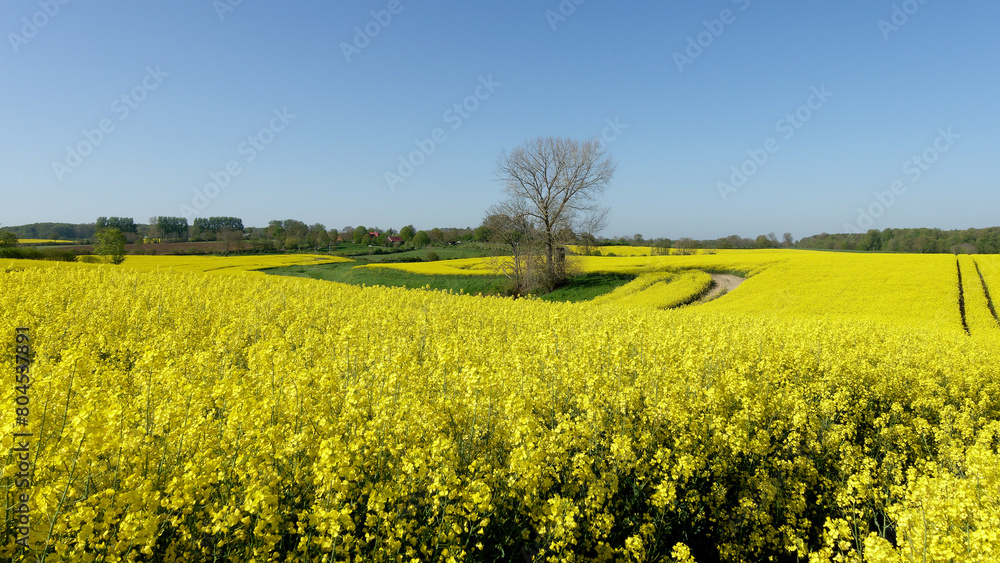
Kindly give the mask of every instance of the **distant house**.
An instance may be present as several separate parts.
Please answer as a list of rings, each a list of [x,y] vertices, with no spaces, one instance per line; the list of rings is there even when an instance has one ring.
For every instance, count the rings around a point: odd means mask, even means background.
[[[372,231],[368,233],[369,236],[373,238],[377,238],[382,234],[376,231]]]
[[[388,238],[388,242],[393,245],[398,245],[403,244],[404,240],[400,237],[393,236],[389,236]]]

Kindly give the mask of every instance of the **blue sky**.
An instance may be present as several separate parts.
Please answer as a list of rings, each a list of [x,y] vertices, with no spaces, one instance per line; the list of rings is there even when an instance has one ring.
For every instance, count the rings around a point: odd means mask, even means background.
[[[605,134],[619,169],[603,200],[613,210],[605,234],[708,238],[790,231],[797,237],[856,228],[917,227],[964,228],[1000,225],[1000,110],[996,109],[1000,78],[1000,5],[993,1],[912,0],[641,2],[594,0],[423,3],[410,0],[344,2],[235,0],[138,1],[6,0],[0,10],[0,224],[94,221],[97,216],[239,216],[250,226],[288,217],[328,226],[477,226],[487,206],[503,198],[493,174],[499,153],[536,136],[590,137]]]

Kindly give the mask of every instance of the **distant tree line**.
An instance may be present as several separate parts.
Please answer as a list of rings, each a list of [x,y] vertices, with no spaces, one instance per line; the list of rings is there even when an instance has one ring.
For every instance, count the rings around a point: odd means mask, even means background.
[[[932,229],[928,228],[871,230],[863,234],[832,234],[824,233],[805,238],[800,241],[796,247],[806,249],[880,252],[911,253],[989,254],[1000,254],[1000,226],[980,229],[952,230]]]
[[[210,217],[208,218],[194,218],[192,225],[191,234],[192,238],[218,236],[225,230],[238,231],[243,231],[244,227],[242,219],[235,217]],[[210,238],[204,238],[204,240],[214,240]]]
[[[689,238],[646,240],[640,234],[610,238],[595,238],[582,235],[579,239],[581,245],[604,246],[649,246],[660,250],[672,249],[684,252],[702,249],[753,249],[790,248],[819,250],[907,253],[993,254],[1000,254],[1000,226],[980,229],[948,230],[924,228],[872,230],[862,234],[834,234],[824,233],[803,238],[796,242],[790,233],[785,233],[780,239],[773,233],[750,238],[733,235],[719,239],[697,240]]]
[[[95,224],[95,228],[98,232],[108,228],[113,228],[124,234],[125,233],[138,233],[138,227],[133,218],[125,217],[98,217]]]
[[[156,216],[150,218],[149,224],[153,229],[152,233],[154,237],[166,240],[188,240],[189,236],[189,225],[186,217],[172,217]]]
[[[630,237],[623,236],[612,238],[597,237],[587,234],[580,235],[577,243],[586,248],[596,246],[648,246],[653,248],[653,254],[667,254],[678,250],[682,252],[704,249],[760,249],[793,248],[797,247],[793,237],[791,233],[784,233],[780,240],[774,232],[751,239],[736,235],[715,239],[698,240],[686,237],[675,240],[668,238],[645,239],[642,234],[636,234]]]
[[[434,244],[455,244],[461,241],[484,241],[488,238],[481,229],[461,228],[434,228],[427,231],[417,230],[410,224],[398,229],[373,226],[346,226],[341,229],[328,229],[322,224],[307,225],[297,219],[271,220],[266,228],[247,228],[245,240],[247,250],[257,252],[331,250],[338,244],[348,244],[363,245],[371,253],[408,250],[425,247]]]
[[[132,217],[98,217],[94,223],[37,223],[2,228],[18,240],[35,239],[97,242],[96,234],[106,229],[117,229],[131,244],[154,238],[163,242],[216,241],[223,243],[224,252],[237,251],[268,252],[326,250],[339,243],[361,244],[376,249],[407,250],[437,244],[453,244],[461,242],[486,242],[510,239],[510,225],[498,224],[495,217],[489,214],[481,226],[474,228],[435,228],[417,231],[412,224],[398,229],[347,225],[341,229],[328,229],[322,224],[311,225],[292,219],[270,221],[267,227],[246,227],[239,217],[196,218],[190,226],[184,217],[153,216],[148,224],[136,223]],[[736,235],[715,239],[699,240],[685,237],[680,239],[660,238],[647,239],[642,235],[599,237],[587,232],[575,233],[571,228],[559,231],[560,240],[587,248],[599,246],[650,246],[654,253],[691,252],[701,249],[752,249],[791,248],[821,250],[908,253],[1000,254],[1000,226],[980,229],[948,230],[924,228],[872,230],[862,234],[818,234],[795,241],[789,232],[780,238],[774,233],[747,238]]]
[[[425,231],[415,229],[414,225],[407,225],[398,230],[373,226],[347,226],[342,229],[328,229],[320,223],[310,225],[294,219],[270,221],[267,227],[246,227],[240,217],[219,217],[195,218],[190,225],[185,217],[152,216],[147,223],[136,223],[134,218],[101,216],[93,223],[78,224],[60,223],[38,223],[3,228],[13,239],[39,239],[76,241],[97,243],[97,234],[108,229],[115,229],[126,237],[128,243],[139,243],[150,239],[166,242],[210,241],[233,242],[239,241],[242,250],[262,251],[307,250],[327,249],[337,243],[354,243],[374,247],[417,248],[434,244],[453,244],[462,241],[486,241],[490,238],[486,227],[473,228],[433,228]]]
[[[4,227],[4,230],[14,233],[20,239],[65,240],[69,241],[90,239],[96,232],[95,224],[46,223],[34,223],[21,226]]]
[[[19,238],[13,230],[2,229],[0,232],[0,258],[7,259],[57,260],[58,261],[75,261],[77,254],[71,250],[49,248],[44,250],[32,247],[19,247]]]

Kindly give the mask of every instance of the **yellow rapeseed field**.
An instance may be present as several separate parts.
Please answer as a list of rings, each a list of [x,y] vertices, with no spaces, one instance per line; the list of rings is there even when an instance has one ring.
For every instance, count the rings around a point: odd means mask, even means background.
[[[595,252],[602,256],[606,256],[610,254],[617,256],[650,256],[654,248],[647,246],[595,246],[589,248],[590,252]],[[572,252],[579,254],[583,254],[588,249],[582,246],[568,246],[567,248]]]
[[[692,270],[734,274],[748,278],[737,291],[704,306],[699,310],[736,317],[750,317],[853,320],[862,319],[917,328],[936,328],[961,329],[956,257],[947,255],[902,255],[835,253],[783,250],[722,251],[710,255],[621,257],[571,257],[567,259],[571,267],[585,273],[602,272],[637,275],[678,273]],[[413,273],[447,275],[483,275],[495,272],[491,259],[472,258],[428,263],[374,264],[366,267],[393,268]],[[1000,271],[990,270],[998,264],[994,255],[974,258],[988,279],[992,276],[1000,287]],[[965,282],[977,281],[972,274]],[[1000,295],[999,286],[993,293]]]
[[[165,258],[131,257],[121,266],[0,261],[0,355],[3,461],[6,510],[0,559],[60,562],[138,561],[610,561],[994,562],[1000,560],[1000,340],[990,324],[990,300],[1000,292],[1000,261],[993,257],[828,254],[790,251],[749,251],[690,256],[581,259],[585,270],[631,272],[644,281],[620,292],[651,299],[638,307],[624,295],[572,304],[347,285],[266,275],[205,275],[264,266],[231,258],[172,267]],[[707,304],[666,311],[663,298],[704,290],[708,272],[743,274],[741,287]],[[26,379],[18,369],[17,328],[28,328],[32,362]],[[459,260],[436,264],[457,270],[477,268]]]
[[[586,254],[588,250],[592,253],[596,253],[600,256],[615,256],[619,257],[648,256],[655,255],[655,252],[661,250],[650,246],[598,246],[588,247],[571,245],[566,247],[572,252],[578,254]],[[699,249],[687,251],[671,248],[664,251],[671,255],[682,255],[686,252],[692,252],[696,255],[706,255],[718,252],[712,249]]]
[[[129,255],[119,268],[148,272],[164,270],[218,274],[260,274],[259,270],[298,265],[310,265],[327,263],[348,262],[352,260],[338,256],[303,254],[289,254],[285,255],[248,255],[227,257],[206,255],[181,256],[175,255]],[[0,260],[0,267],[9,270],[23,269],[29,266],[39,268],[69,267],[90,268],[107,262],[103,258],[94,257],[91,263],[78,262],[57,264],[52,262],[14,260]]]
[[[123,264],[124,267],[144,271],[151,271],[161,269],[174,269],[180,271],[190,271],[210,273],[240,274],[264,269],[298,265],[305,265],[351,261],[346,258],[326,255],[288,254],[287,255],[241,256],[226,257],[214,256],[129,256]]]
[[[617,307],[667,309],[691,302],[709,290],[712,284],[712,277],[703,271],[693,270],[676,274],[661,272],[639,275],[635,280],[593,300],[594,304],[610,304]]]

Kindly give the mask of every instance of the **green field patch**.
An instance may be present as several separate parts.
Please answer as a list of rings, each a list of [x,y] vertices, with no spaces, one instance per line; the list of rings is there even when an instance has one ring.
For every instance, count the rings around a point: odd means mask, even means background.
[[[546,294],[538,295],[539,299],[547,301],[560,302],[575,302],[588,301],[600,296],[611,292],[618,288],[631,282],[636,278],[632,275],[614,273],[610,274],[596,273],[590,273],[571,277],[566,285]]]
[[[501,294],[504,290],[504,279],[500,276],[480,276],[476,277],[416,274],[389,268],[369,268],[357,267],[368,263],[365,261],[286,267],[263,270],[267,274],[301,277],[357,285],[396,287],[415,289],[448,290],[473,294]]]
[[[467,294],[506,295],[507,280],[504,276],[494,275],[461,276],[447,275],[418,274],[390,268],[365,268],[359,266],[382,261],[378,259],[315,265],[299,265],[261,270],[268,274],[308,278],[357,285],[397,287],[462,292]],[[556,302],[574,302],[587,301],[611,291],[634,280],[635,276],[615,273],[609,274],[590,273],[571,277],[567,284],[549,293],[536,296],[542,300]]]

